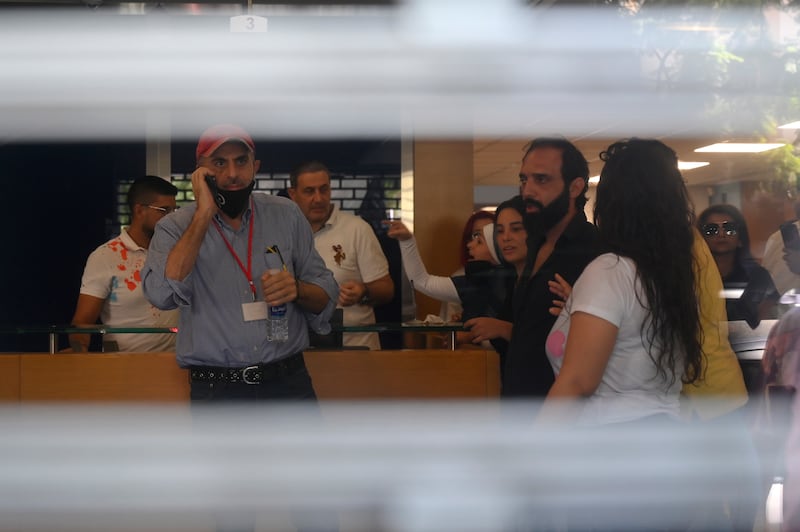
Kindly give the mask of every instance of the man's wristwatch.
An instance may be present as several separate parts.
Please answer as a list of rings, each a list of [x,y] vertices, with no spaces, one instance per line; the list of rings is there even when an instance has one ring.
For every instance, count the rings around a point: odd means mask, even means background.
[[[368,306],[372,304],[367,291],[365,291],[364,295],[363,295],[358,304]]]

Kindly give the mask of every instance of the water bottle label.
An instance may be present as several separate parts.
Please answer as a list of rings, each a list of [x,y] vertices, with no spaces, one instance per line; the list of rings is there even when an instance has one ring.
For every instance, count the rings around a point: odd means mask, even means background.
[[[269,320],[267,324],[267,340],[272,341],[283,342],[288,341],[288,319],[286,315],[287,310],[287,306],[285,305],[273,306],[269,307]]]
[[[287,307],[284,303],[283,305],[273,306],[269,306],[269,315],[270,319],[280,319],[286,317]]]

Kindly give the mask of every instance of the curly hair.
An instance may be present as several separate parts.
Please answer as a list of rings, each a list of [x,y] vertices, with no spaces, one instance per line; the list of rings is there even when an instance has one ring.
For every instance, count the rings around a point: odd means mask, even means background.
[[[656,140],[631,138],[614,143],[599,155],[605,162],[597,189],[594,216],[601,244],[611,252],[633,259],[647,301],[638,300],[651,316],[642,326],[641,333],[648,346],[648,355],[656,366],[658,374],[673,384],[678,374],[687,383],[697,381],[701,372],[701,335],[699,310],[696,294],[693,247],[694,239],[694,213],[683,178],[677,166],[677,156],[671,148]]]

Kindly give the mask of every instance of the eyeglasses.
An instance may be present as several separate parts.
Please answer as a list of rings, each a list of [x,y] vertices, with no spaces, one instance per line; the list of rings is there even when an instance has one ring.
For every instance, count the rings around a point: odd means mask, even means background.
[[[178,206],[174,207],[168,206],[170,207],[163,207],[146,204],[143,205],[145,206],[158,211],[165,215],[173,212],[179,209],[180,207]]]
[[[716,223],[707,223],[702,226],[702,232],[704,236],[714,236],[720,234],[720,229],[725,236],[734,236],[738,234],[738,230],[737,225],[733,222],[726,221],[720,224]]]

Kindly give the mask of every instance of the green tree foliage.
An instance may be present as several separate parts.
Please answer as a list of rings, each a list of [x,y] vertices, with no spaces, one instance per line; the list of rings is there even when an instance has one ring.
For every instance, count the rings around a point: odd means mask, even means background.
[[[694,91],[702,96],[702,116],[722,126],[721,134],[733,137],[755,137],[767,141],[788,137],[787,130],[777,130],[778,125],[800,119],[800,34],[789,35],[780,31],[779,14],[800,23],[800,0],[754,2],[743,0],[673,2],[669,1],[647,2],[632,0],[615,0],[614,4],[622,16],[632,18],[637,28],[638,47],[644,64],[651,67],[645,72],[656,91]],[[800,131],[794,130],[787,146],[769,154],[775,170],[775,176],[763,182],[761,187],[782,195],[796,196],[798,176],[800,172]]]

